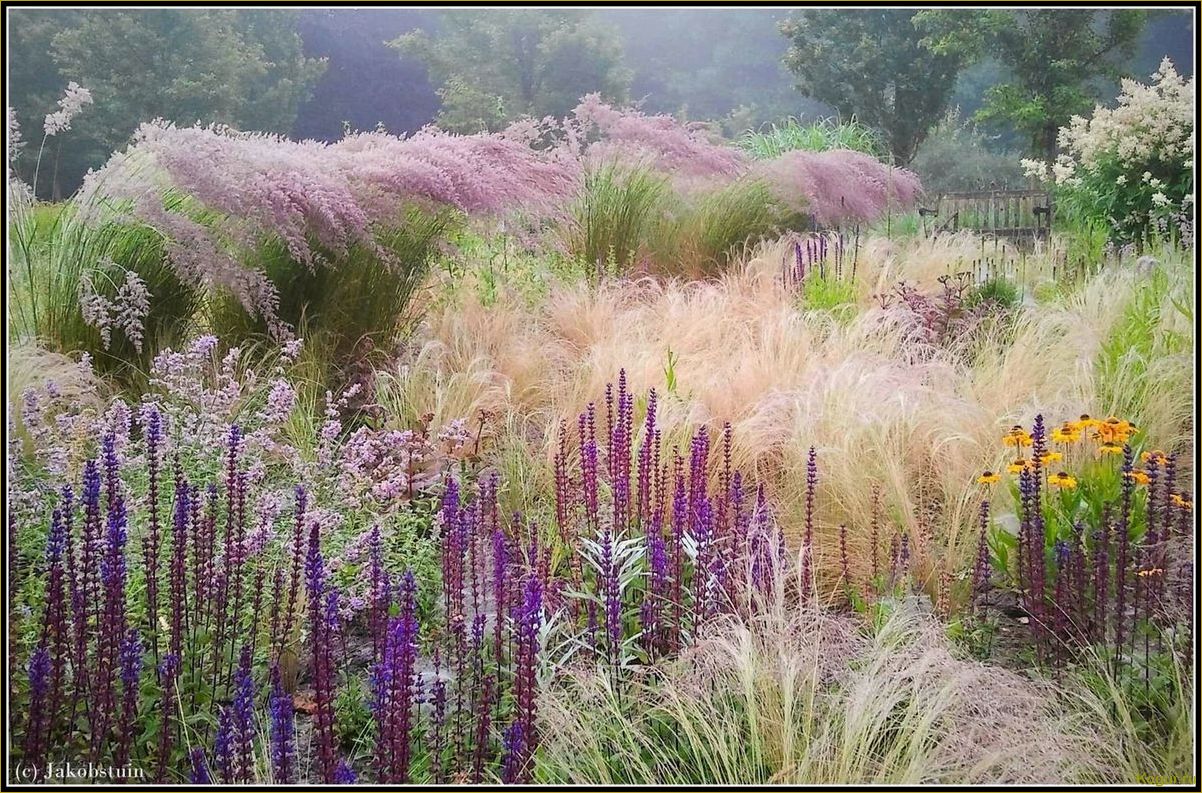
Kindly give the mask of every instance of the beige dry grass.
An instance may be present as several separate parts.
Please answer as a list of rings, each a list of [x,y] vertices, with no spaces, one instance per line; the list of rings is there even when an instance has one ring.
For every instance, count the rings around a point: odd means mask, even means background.
[[[758,616],[722,621],[681,657],[615,689],[605,674],[590,669],[563,676],[540,700],[544,751],[539,757],[546,780],[573,783],[693,784],[934,783],[1065,783],[1109,780],[1119,775],[1114,756],[1097,746],[1110,738],[1105,718],[1092,723],[1081,710],[1066,709],[1053,686],[1004,669],[957,657],[936,622],[909,601],[896,604],[875,635],[866,635],[858,621],[819,610],[791,608],[779,599]]]

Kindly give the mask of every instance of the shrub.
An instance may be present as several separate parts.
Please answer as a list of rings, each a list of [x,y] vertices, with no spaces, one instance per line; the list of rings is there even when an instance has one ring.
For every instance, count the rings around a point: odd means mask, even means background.
[[[1117,108],[1096,107],[1090,119],[1074,116],[1069,125],[1060,130],[1058,141],[1061,151],[1049,174],[1046,163],[1023,161],[1032,175],[1054,180],[1061,210],[1081,219],[1106,222],[1119,242],[1147,242],[1154,235],[1192,239],[1194,133],[1195,129],[1194,80],[1181,78],[1166,57],[1147,86],[1124,78]]]
[[[992,150],[986,137],[970,122],[961,120],[957,111],[952,111],[947,114],[918,147],[909,166],[921,179],[925,189],[930,192],[972,191],[1006,187],[1016,189],[1025,185],[1027,180],[1017,153],[999,152]]]

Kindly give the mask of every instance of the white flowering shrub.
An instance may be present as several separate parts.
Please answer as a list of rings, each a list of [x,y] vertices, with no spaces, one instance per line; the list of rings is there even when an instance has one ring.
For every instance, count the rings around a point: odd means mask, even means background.
[[[1044,162],[1023,160],[1029,175],[1054,184],[1060,211],[1077,220],[1102,222],[1122,241],[1145,240],[1152,236],[1191,238],[1195,114],[1194,79],[1184,80],[1166,57],[1148,85],[1125,78],[1116,108],[1096,107],[1091,118],[1076,116],[1059,131],[1060,154],[1049,170]]]

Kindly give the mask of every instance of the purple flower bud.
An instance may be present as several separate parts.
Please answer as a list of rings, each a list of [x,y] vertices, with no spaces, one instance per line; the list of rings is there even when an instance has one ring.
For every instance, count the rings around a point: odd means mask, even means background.
[[[278,784],[288,784],[292,781],[294,750],[294,712],[292,698],[283,688],[278,666],[273,665],[271,671],[271,692],[269,700],[270,722],[270,751],[274,782]]]
[[[203,748],[197,747],[191,750],[190,755],[191,770],[190,779],[190,783],[198,785],[207,785],[212,784],[207,762]]]
[[[354,771],[345,759],[339,761],[334,773],[333,783],[341,785],[352,785],[356,783],[357,777]]]
[[[518,720],[510,724],[504,733],[503,742],[502,781],[506,784],[518,784],[523,782],[526,762],[526,751],[524,730],[522,721]]]

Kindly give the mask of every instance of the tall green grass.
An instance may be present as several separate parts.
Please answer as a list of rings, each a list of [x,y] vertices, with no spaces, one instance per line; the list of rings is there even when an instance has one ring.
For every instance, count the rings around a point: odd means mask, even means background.
[[[305,354],[324,374],[312,373],[315,378],[337,375],[336,369],[361,362],[377,350],[386,349],[401,331],[413,321],[412,303],[439,245],[457,221],[452,213],[411,209],[401,224],[376,232],[373,243],[357,242],[342,254],[314,248],[325,261],[311,269],[293,258],[284,242],[277,238],[265,241],[248,254],[248,264],[263,271],[277,288],[279,298],[278,317],[305,339]],[[261,317],[249,314],[231,294],[214,295],[205,309],[206,324],[214,334],[229,344],[243,344],[268,337],[270,329]]]
[[[649,245],[651,258],[658,273],[710,276],[721,274],[748,246],[790,225],[790,219],[773,196],[767,186],[758,180],[742,179],[723,187],[693,196],[674,196],[669,209],[655,222]],[[794,226],[800,218],[793,217]]]
[[[879,131],[862,124],[853,118],[847,121],[829,118],[806,124],[795,118],[791,117],[779,124],[773,124],[765,129],[746,131],[738,141],[740,147],[758,159],[770,159],[795,150],[822,152],[837,149],[849,149],[862,152],[880,158],[888,152]]]
[[[1117,285],[1130,290],[1130,295],[1101,345],[1094,366],[1100,410],[1106,414],[1126,417],[1138,423],[1145,423],[1152,405],[1171,406],[1178,437],[1162,441],[1178,449],[1193,448],[1189,443],[1192,431],[1190,399],[1192,374],[1191,368],[1194,321],[1194,298],[1190,283],[1189,264],[1180,253],[1161,251],[1161,263],[1148,274],[1131,273],[1134,285]]]
[[[608,164],[593,169],[586,173],[581,194],[572,210],[572,220],[568,234],[568,246],[572,254],[586,265],[594,277],[627,272],[636,261],[656,218],[670,192],[670,186],[666,176],[644,169]]]
[[[33,341],[49,351],[64,353],[86,352],[91,355],[96,372],[126,385],[142,381],[155,354],[164,347],[179,343],[192,329],[192,320],[203,300],[199,287],[182,282],[168,260],[166,240],[152,228],[113,221],[85,222],[82,208],[68,203],[54,205],[38,204],[14,207],[10,217],[9,232],[10,341]],[[112,299],[128,270],[140,276],[151,295],[141,350],[116,329],[106,349],[99,330],[86,322],[80,306],[80,288],[86,278],[96,291]]]
[[[1149,667],[1146,677],[1135,665],[1128,666],[1116,677],[1111,659],[1091,650],[1072,671],[1071,706],[1105,728],[1108,738],[1098,750],[1107,754],[1117,772],[1114,781],[1130,784],[1182,784],[1193,779],[1193,764],[1196,740],[1196,693],[1191,670],[1185,661],[1173,653],[1152,654],[1146,661]]]

